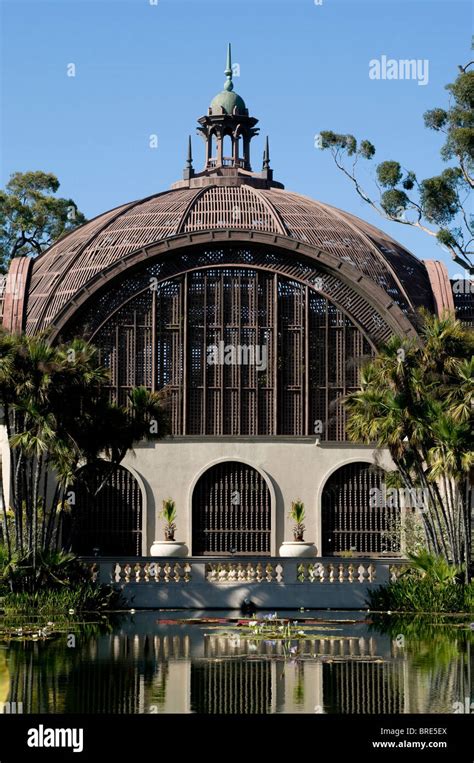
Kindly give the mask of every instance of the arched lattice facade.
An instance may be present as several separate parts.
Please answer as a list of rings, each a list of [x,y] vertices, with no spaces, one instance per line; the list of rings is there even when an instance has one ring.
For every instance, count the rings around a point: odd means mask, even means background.
[[[181,236],[186,235],[195,243],[201,236],[209,240],[218,235],[222,238],[248,240],[251,235],[255,241],[266,237],[270,240],[279,240],[299,252],[308,246],[318,258],[321,251],[330,255],[336,269],[349,265],[356,278],[366,276],[390,298],[386,303],[393,312],[392,300],[414,321],[414,309],[421,306],[432,308],[432,293],[427,272],[423,264],[386,234],[349,214],[283,189],[255,187],[250,176],[229,178],[229,185],[222,185],[222,174],[218,183],[204,187],[183,187],[124,205],[95,218],[58,241],[34,262],[28,294],[25,319],[28,333],[44,329],[56,320],[71,299],[75,301],[83,288],[90,290],[97,279],[102,280],[115,265],[123,265],[144,249],[148,257],[151,248],[166,240],[163,250],[167,254]]]
[[[214,465],[202,474],[195,486],[192,499],[192,555],[226,555],[235,553],[243,555],[270,555],[271,545],[271,498],[268,486],[263,476],[251,466],[237,461],[226,461]]]
[[[65,524],[63,535],[65,543],[76,553],[84,555],[92,555],[97,548],[102,556],[113,555],[136,556],[141,555],[142,511],[142,495],[140,486],[130,471],[121,466],[111,469],[110,464],[100,460],[97,464],[84,466],[78,473],[76,481],[70,489],[74,498],[69,517]]]
[[[154,390],[168,389],[173,435],[320,435],[322,440],[345,441],[345,414],[341,404],[342,397],[358,387],[360,362],[373,354],[373,347],[359,321],[376,335],[383,325],[374,310],[332,277],[293,259],[284,260],[281,255],[240,250],[241,263],[221,265],[226,253],[221,250],[172,258],[166,265],[145,266],[93,300],[76,325],[87,327],[91,341],[100,348],[102,362],[110,369],[112,398],[124,403],[131,387],[142,385]],[[350,318],[340,304],[358,315],[357,321]],[[339,299],[335,304],[327,295],[332,289]],[[285,264],[295,278],[285,274]],[[301,281],[304,275],[313,285]]]
[[[355,462],[341,467],[330,476],[324,487],[322,497],[322,555],[330,555],[348,552],[366,555],[385,553],[398,553],[400,548],[397,536],[400,525],[400,514],[398,508],[384,505],[382,487],[384,479],[383,470],[369,463]]]

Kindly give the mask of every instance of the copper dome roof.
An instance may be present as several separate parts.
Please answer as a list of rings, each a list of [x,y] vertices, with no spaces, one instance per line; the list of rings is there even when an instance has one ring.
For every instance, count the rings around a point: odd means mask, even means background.
[[[99,216],[59,240],[33,263],[27,299],[26,328],[29,332],[46,328],[74,295],[102,271],[131,253],[153,243],[185,233],[226,229],[266,232],[292,238],[334,255],[343,262],[351,264],[354,268],[373,280],[405,311],[409,312],[421,305],[429,306],[432,301],[429,279],[423,263],[383,232],[347,213],[298,194],[273,188],[262,189],[243,184],[236,186],[220,185],[172,190],[118,207]]]

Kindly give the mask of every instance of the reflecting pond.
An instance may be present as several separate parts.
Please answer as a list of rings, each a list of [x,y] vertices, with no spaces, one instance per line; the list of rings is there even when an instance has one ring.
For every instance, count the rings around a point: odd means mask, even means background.
[[[468,622],[403,621],[387,615],[382,623],[375,624],[367,612],[284,612],[300,631],[297,639],[254,638],[238,623],[239,613],[156,611],[124,615],[116,625],[101,629],[74,627],[69,632],[50,640],[14,640],[0,642],[0,702],[9,702],[3,710],[16,709],[26,713],[212,713],[224,714],[313,713],[457,713],[474,711],[471,680],[474,633]]]

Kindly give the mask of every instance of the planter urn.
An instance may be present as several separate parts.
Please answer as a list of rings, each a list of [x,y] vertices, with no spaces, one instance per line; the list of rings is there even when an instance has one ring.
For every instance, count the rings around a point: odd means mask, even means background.
[[[313,542],[303,541],[284,541],[279,549],[279,556],[284,557],[297,557],[301,558],[310,557],[317,557],[317,550],[315,545]]]
[[[150,549],[150,556],[159,557],[167,557],[182,558],[187,556],[189,552],[188,548],[184,542],[167,540],[155,540]]]

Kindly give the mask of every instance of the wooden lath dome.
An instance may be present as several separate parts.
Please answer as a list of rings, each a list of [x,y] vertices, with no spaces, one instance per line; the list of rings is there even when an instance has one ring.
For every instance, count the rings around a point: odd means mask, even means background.
[[[430,306],[432,301],[430,284],[424,265],[400,245],[384,233],[351,215],[298,194],[278,189],[259,189],[243,183],[239,185],[212,185],[202,188],[177,189],[119,207],[103,214],[58,241],[33,263],[28,292],[25,321],[28,333],[46,328],[71,299],[93,279],[108,267],[143,247],[184,233],[201,232],[228,229],[273,233],[303,242],[332,255],[354,268],[354,279],[361,271],[383,289],[404,312],[409,313],[421,305]]]

